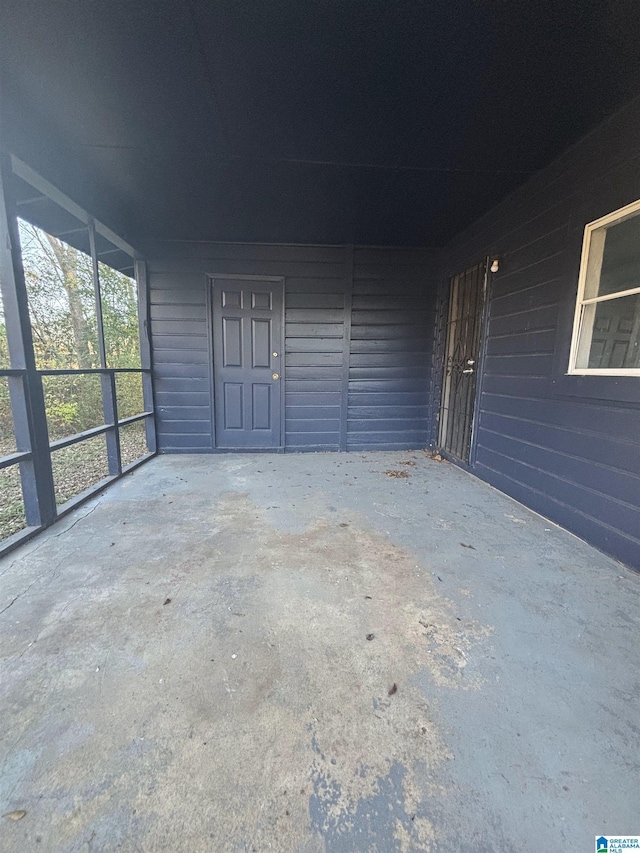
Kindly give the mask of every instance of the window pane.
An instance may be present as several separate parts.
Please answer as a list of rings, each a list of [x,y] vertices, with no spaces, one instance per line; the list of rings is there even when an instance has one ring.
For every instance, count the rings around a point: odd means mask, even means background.
[[[118,418],[122,419],[140,414],[144,411],[142,381],[142,373],[124,373],[120,374],[116,373],[115,376]]]
[[[591,335],[587,365],[578,363],[578,367],[584,367],[605,369],[622,368],[640,368],[640,293],[629,296],[593,304],[585,307],[583,326],[583,336]]]
[[[123,467],[135,461],[149,452],[146,439],[146,419],[125,426],[120,428],[121,463]]]
[[[50,442],[103,424],[104,420],[100,375],[94,374],[80,375],[42,376],[49,435]]]
[[[36,360],[38,369],[91,368],[100,367],[97,337],[97,324],[91,259],[88,254],[32,225],[20,220],[19,225],[26,284]],[[73,242],[83,246],[88,241],[87,230],[79,223]]]
[[[0,539],[4,539],[25,527],[26,523],[20,475],[18,464],[7,468],[0,470]]]
[[[13,420],[9,392],[9,377],[0,377],[0,457],[10,454],[16,451],[16,445]]]
[[[109,475],[105,435],[100,435],[56,451],[52,453],[52,465],[57,505],[60,505]]]
[[[107,366],[114,368],[137,368],[141,367],[137,306],[137,285],[134,279],[100,262],[99,267],[99,274]]]
[[[606,232],[599,285],[597,295],[604,295],[635,288],[640,286],[640,215],[636,215],[624,221],[606,228]]]

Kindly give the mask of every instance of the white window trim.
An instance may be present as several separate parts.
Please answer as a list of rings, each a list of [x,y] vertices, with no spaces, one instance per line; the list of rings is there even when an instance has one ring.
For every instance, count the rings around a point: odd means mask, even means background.
[[[576,367],[584,306],[590,304],[640,293],[640,287],[588,299],[583,298],[587,282],[587,270],[593,232],[601,227],[620,222],[629,217],[640,212],[640,199],[586,225],[583,240],[578,287],[568,370],[567,375],[594,375],[623,377],[630,376],[640,376],[640,368],[609,368],[605,369]]]

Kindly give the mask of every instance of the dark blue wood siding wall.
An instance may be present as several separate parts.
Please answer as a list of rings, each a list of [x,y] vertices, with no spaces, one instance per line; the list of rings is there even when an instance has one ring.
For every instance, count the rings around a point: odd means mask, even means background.
[[[328,450],[425,446],[429,432],[431,357],[433,334],[433,309],[437,287],[437,252],[421,250],[362,249],[357,247],[287,246],[172,242],[148,246],[151,316],[160,451],[171,452],[204,452],[213,450],[211,394],[211,362],[207,305],[207,280],[210,275],[248,275],[283,276],[285,280],[285,338],[286,450]]]
[[[408,447],[426,447],[429,439],[429,420],[431,412],[431,375],[436,293],[427,283],[438,278],[437,255],[432,252],[410,252],[371,248],[355,248],[354,259],[348,399],[348,449],[404,449]]]
[[[491,277],[489,316],[473,471],[495,486],[625,562],[640,567],[640,378],[566,376],[584,224],[640,198],[640,102],[635,103],[608,121],[457,238],[444,252],[443,267],[447,275],[461,271],[486,254],[502,256],[500,271]]]

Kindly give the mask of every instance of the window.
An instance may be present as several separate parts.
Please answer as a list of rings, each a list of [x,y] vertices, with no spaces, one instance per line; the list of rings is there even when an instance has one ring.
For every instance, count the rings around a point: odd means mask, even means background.
[[[626,376],[640,376],[640,200],[587,225],[585,229],[569,369],[569,373]]]

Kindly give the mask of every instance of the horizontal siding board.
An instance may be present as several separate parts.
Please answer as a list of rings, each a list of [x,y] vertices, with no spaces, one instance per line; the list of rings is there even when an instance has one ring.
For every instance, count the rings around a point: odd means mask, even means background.
[[[421,285],[426,286],[429,279],[427,273],[423,270],[410,265],[402,266],[395,266],[391,265],[383,266],[366,265],[360,266],[356,264],[354,271],[354,282],[359,280],[376,281],[389,281],[395,289],[400,289],[407,285],[418,287]]]
[[[430,359],[429,354],[424,351],[413,352],[415,351],[408,351],[376,353],[352,353],[350,359],[350,365],[351,369],[363,367],[377,367],[388,368],[403,367],[430,366]]]
[[[299,394],[305,393],[309,392],[313,394],[320,393],[332,393],[341,394],[341,379],[329,379],[320,377],[306,378],[292,376],[292,372],[288,371],[287,375],[286,386],[287,390]]]
[[[294,391],[287,391],[285,401],[287,407],[312,407],[316,406],[325,407],[340,407],[342,398],[341,391],[334,392],[330,391],[305,390],[300,392]],[[300,383],[296,383],[292,386],[295,388]]]
[[[591,542],[608,553],[616,555],[621,561],[633,566],[637,565],[640,541],[637,537],[605,524],[599,519],[587,513],[582,513],[574,507],[559,500],[556,496],[541,492],[479,461],[477,467],[479,475],[488,482],[520,502],[547,517],[552,519],[584,539]]]
[[[346,281],[344,277],[334,278],[306,277],[287,277],[285,281],[285,296],[296,293],[309,294],[323,294],[327,293],[340,294],[344,294],[346,287]]]
[[[492,313],[489,328],[489,337],[495,337],[517,332],[553,328],[555,331],[558,315],[558,303],[542,306],[530,306],[522,307],[518,313],[510,313],[497,316]]]
[[[350,368],[349,375],[350,381],[355,380],[376,380],[384,378],[389,380],[396,379],[410,379],[415,381],[426,380],[429,376],[428,366],[417,364],[412,366],[392,367],[358,367]]]
[[[606,464],[596,464],[590,459],[582,459],[567,451],[559,451],[528,442],[521,437],[511,438],[499,433],[491,432],[485,429],[482,435],[482,447],[488,450],[506,454],[542,471],[553,474],[558,471],[562,471],[564,477],[580,486],[584,486],[611,498],[633,505],[640,493],[640,475],[620,470],[616,470]]]
[[[537,377],[527,376],[516,376],[490,375],[484,374],[482,384],[483,394],[522,398],[534,398],[542,402],[549,392],[550,379],[546,376]]]
[[[513,353],[506,355],[488,355],[484,364],[485,374],[505,375],[514,376],[512,375],[548,376],[551,371],[553,359],[552,354],[546,353],[542,354],[536,353],[522,354]]]
[[[297,405],[295,406],[286,404],[286,415],[287,421],[294,420],[309,420],[313,421],[320,420],[324,421],[329,420],[336,420],[339,424],[340,414],[340,405],[329,406],[313,405]]]
[[[302,309],[286,308],[286,322],[291,323],[342,323],[344,320],[344,308],[329,309],[321,308],[300,308]]]
[[[312,366],[287,366],[287,383],[293,379],[321,381],[319,380],[333,380],[340,383],[342,374],[340,366],[335,366],[327,367],[314,365]]]
[[[420,448],[424,447],[428,439],[428,434],[426,430],[419,430],[380,432],[374,431],[350,432],[348,438],[348,444],[354,443],[361,447],[364,446],[395,443],[408,448]]]
[[[598,435],[575,431],[559,427],[525,421],[484,412],[481,417],[482,431],[480,441],[487,446],[497,450],[496,435],[507,445],[513,440],[532,445],[549,453],[550,458],[560,455],[567,458],[567,468],[572,467],[571,459],[575,458],[590,465],[595,477],[607,480],[612,476],[620,485],[626,501],[637,503],[640,490],[640,447],[629,442],[604,439]],[[561,471],[565,463],[562,459],[556,459],[554,466]],[[615,492],[610,486],[608,490],[615,498]],[[544,468],[550,467],[545,463],[540,466]]]
[[[344,414],[354,420],[365,445],[369,435],[384,435],[384,443],[406,447],[426,432],[436,282],[434,261],[438,253],[426,250],[355,249],[350,367],[345,373],[344,348],[345,299],[349,286],[350,247],[320,247],[190,243],[157,244],[149,259],[151,312],[159,427],[164,449],[185,450],[196,440],[203,449],[210,448],[210,403],[211,363],[206,296],[209,276],[282,276],[285,280],[285,430],[287,447],[302,449],[338,449],[342,408],[342,383],[348,375],[348,405]],[[363,386],[376,405],[356,405]],[[399,438],[389,434],[394,430],[403,433]],[[370,419],[370,429],[359,430]],[[375,447],[384,446],[376,436]]]
[[[378,269],[384,265],[390,265],[395,268],[406,265],[416,268],[421,268],[427,263],[431,262],[436,253],[431,249],[409,249],[397,247],[355,246],[354,251],[354,266],[376,264]]]
[[[200,421],[210,418],[210,406],[202,406],[174,405],[162,405],[157,407],[157,411],[161,414],[162,421],[171,420],[196,420]]]
[[[478,462],[502,471],[518,481],[529,485],[540,493],[552,495],[558,500],[584,513],[592,515],[608,525],[630,531],[640,531],[640,508],[630,506],[618,500],[614,501],[594,489],[589,489],[570,481],[557,473],[546,472],[529,465],[520,459],[513,459],[505,453],[497,453],[480,445],[478,452]]]
[[[338,309],[342,310],[344,307],[344,293],[287,293],[285,295],[285,307],[287,312],[291,309]]]
[[[164,392],[156,390],[155,398],[157,406],[161,408],[168,406],[172,407],[179,406],[194,406],[209,407],[210,397],[209,392],[193,392],[186,390]]]
[[[287,444],[289,447],[294,446],[300,447],[307,446],[321,447],[323,448],[337,450],[339,449],[339,432],[305,432],[287,431]]]
[[[419,339],[411,338],[410,343],[406,340],[398,339],[378,339],[365,340],[361,339],[352,339],[351,348],[351,353],[366,353],[399,352],[410,350],[413,352],[431,352],[431,342],[427,339]]]
[[[199,436],[181,433],[179,434],[173,434],[158,432],[158,447],[161,452],[173,452],[177,451],[197,453],[198,452],[206,452],[212,450],[212,444],[210,436]]]
[[[408,448],[425,446],[429,429],[431,361],[435,320],[436,268],[432,253],[425,252],[419,257],[411,258],[404,254],[385,256],[383,251],[355,251],[348,407],[347,448],[386,447]]]
[[[429,324],[433,318],[432,312],[421,310],[408,311],[385,309],[372,309],[352,310],[352,323],[353,327],[364,326],[388,326],[402,328],[408,326],[414,326],[423,327]]]
[[[640,434],[637,429],[639,421],[637,409],[605,407],[592,403],[588,405],[580,401],[554,400],[544,401],[512,398],[508,396],[482,394],[482,412],[488,411],[519,419],[559,426],[571,430],[588,431],[605,439],[618,439],[626,441],[633,447],[640,447]]]
[[[351,339],[353,343],[363,340],[397,340],[401,348],[410,349],[412,345],[408,342],[415,341],[421,342],[417,349],[423,349],[425,344],[430,348],[431,340],[432,324],[424,323],[417,325],[394,325],[391,318],[388,325],[367,325],[353,326]]]
[[[366,419],[377,420],[383,419],[389,417],[390,407],[386,405],[371,406],[359,405],[355,402],[352,403],[350,398],[349,411],[349,416],[355,421],[368,420]],[[428,413],[428,406],[421,406],[399,405],[393,407],[393,413],[396,419],[424,421]]]
[[[331,366],[340,367],[342,364],[342,352],[288,352],[286,355],[286,367],[327,367]]]
[[[193,350],[208,351],[208,337],[206,333],[183,334],[157,334],[153,331],[153,338],[156,350],[170,349],[175,350]]]
[[[521,313],[531,309],[543,309],[548,306],[555,306],[557,315],[557,307],[562,294],[562,284],[560,276],[556,276],[548,280],[539,280],[537,277],[523,289],[516,291],[502,292],[500,296],[494,292],[491,301],[491,323],[495,322],[502,317],[508,317],[516,313]]]
[[[287,337],[285,347],[287,353],[323,353],[327,354],[340,353],[340,363],[342,363],[342,358],[343,344],[342,337],[338,338],[322,338],[318,337],[300,338],[295,338]]]
[[[416,280],[406,280],[395,274],[373,278],[354,278],[353,287],[353,293],[354,299],[360,300],[365,297],[388,298],[392,300],[397,296],[402,300],[410,298],[429,300],[433,293],[433,279],[427,280],[421,277]],[[358,308],[367,307],[360,302]]]
[[[369,393],[376,392],[386,392],[398,394],[405,392],[414,393],[419,392],[420,387],[414,378],[393,377],[393,378],[349,379],[349,393],[364,391]],[[426,393],[426,379],[423,378],[422,393]]]
[[[210,419],[204,420],[199,420],[163,419],[158,426],[159,433],[166,434],[182,434],[186,433],[204,436],[210,436],[211,432],[211,424]]]
[[[159,383],[165,380],[174,379],[186,381],[193,380],[201,380],[209,377],[210,371],[208,360],[198,364],[179,362],[181,363],[161,362],[156,361],[155,368],[155,386],[157,389]]]
[[[551,281],[556,282],[556,294],[560,285],[566,262],[565,252],[561,252],[550,257],[541,258],[533,262],[530,266],[511,273],[508,277],[499,273],[492,282],[492,300],[520,292],[525,293],[536,287],[541,286]]]
[[[460,271],[469,258],[497,252],[504,258],[500,270],[491,280],[490,326],[477,429],[478,455],[475,470],[480,476],[615,556],[640,568],[640,399],[623,392],[629,381],[566,377],[570,331],[575,301],[583,225],[636,199],[640,194],[640,156],[636,145],[640,128],[640,101],[636,101],[602,125],[453,240],[443,251],[443,267]]]
[[[173,367],[183,367],[191,365],[207,365],[207,370],[210,361],[208,349],[179,349],[171,347],[160,347],[154,341],[154,367],[156,375],[162,375],[162,369],[161,365],[169,364]]]
[[[339,434],[340,419],[326,419],[318,418],[314,420],[302,419],[292,419],[287,416],[286,423],[286,428],[287,432],[295,434],[305,432],[317,433],[318,432]]]
[[[206,276],[202,270],[190,271],[184,267],[175,273],[165,273],[148,270],[150,278],[149,286],[152,302],[172,301],[190,301],[196,297],[203,305],[206,301]]]
[[[190,375],[170,376],[164,370],[162,375],[157,377],[155,381],[155,390],[156,394],[171,392],[201,392],[210,393],[210,383],[207,370],[207,376],[198,377]]]
[[[425,417],[393,418],[360,418],[356,416],[350,419],[350,428],[353,433],[360,434],[366,432],[389,432],[393,433],[420,432],[424,431],[426,435]]]
[[[538,356],[545,353],[553,354],[556,334],[555,328],[543,330],[523,330],[498,337],[490,337],[487,342],[486,351],[488,356],[511,355],[520,355],[526,353],[530,353]]]
[[[354,409],[360,406],[370,406],[383,408],[387,410],[389,406],[396,409],[403,406],[420,407],[426,404],[424,390],[397,392],[388,392],[356,391],[352,390],[353,383],[350,383],[349,398],[349,406]]]
[[[354,292],[352,306],[354,312],[373,310],[378,311],[423,311],[432,312],[434,307],[428,297],[420,290],[413,295],[401,296],[390,296],[388,284],[384,290],[384,282],[380,293],[375,295],[375,300],[371,299],[373,295],[368,293]]]
[[[181,320],[151,320],[151,326],[152,332],[156,340],[162,340],[163,336],[172,336],[180,338],[187,333],[189,338],[195,338],[201,347],[208,339],[208,329],[206,319],[198,318],[199,319]]]
[[[344,322],[328,323],[298,323],[286,322],[286,338],[306,337],[315,338],[343,338]]]

